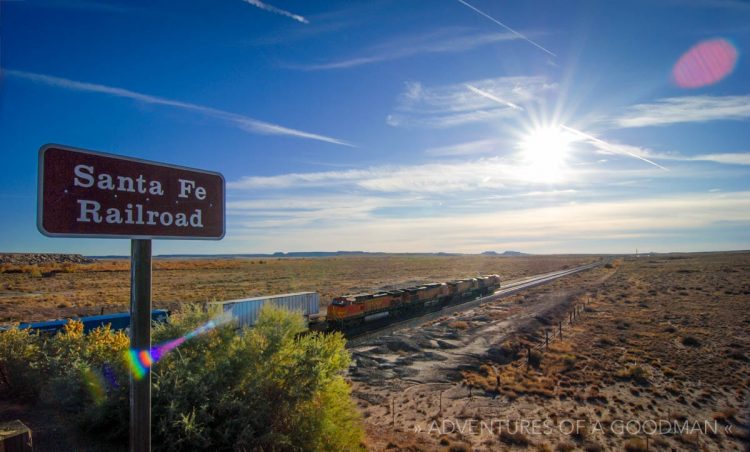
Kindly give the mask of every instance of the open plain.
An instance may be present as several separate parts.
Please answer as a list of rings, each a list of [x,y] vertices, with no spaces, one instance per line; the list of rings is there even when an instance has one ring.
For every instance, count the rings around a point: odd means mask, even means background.
[[[644,256],[622,260],[496,301],[360,344],[352,349],[355,362],[350,371],[354,392],[366,423],[371,449],[440,450],[499,450],[513,448],[539,450],[743,450],[748,447],[750,396],[750,253],[702,254]]]
[[[419,255],[357,255],[315,258],[155,259],[153,277],[153,304],[155,308],[177,309],[184,302],[220,301],[262,295],[314,290],[321,294],[321,304],[327,304],[335,296],[472,276],[497,272],[504,280],[559,270],[595,260],[593,256],[519,256],[515,257],[466,255],[459,256]],[[0,322],[31,321],[96,314],[102,312],[127,312],[129,300],[129,259],[100,260],[89,264],[65,262],[47,262],[26,265],[21,263],[0,265]]]
[[[746,450],[750,441],[750,252],[628,256],[610,260],[609,264],[493,301],[429,320],[385,335],[354,341],[350,348],[353,360],[347,376],[367,433],[365,445],[369,450],[631,450]],[[598,259],[591,256],[468,256],[388,255],[268,259],[156,259],[154,273],[154,307],[179,308],[179,304],[303,290],[319,290],[324,304],[337,295],[496,272],[509,280],[571,267]],[[0,277],[0,318],[6,321],[32,320],[128,309],[128,261],[106,260],[92,263],[46,263],[6,266]]]

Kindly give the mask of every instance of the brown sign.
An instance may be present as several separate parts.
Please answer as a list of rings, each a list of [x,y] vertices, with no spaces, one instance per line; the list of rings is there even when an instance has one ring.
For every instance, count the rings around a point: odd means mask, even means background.
[[[42,147],[39,152],[38,230],[48,236],[128,238],[221,239],[225,233],[225,182],[222,174],[49,144]]]

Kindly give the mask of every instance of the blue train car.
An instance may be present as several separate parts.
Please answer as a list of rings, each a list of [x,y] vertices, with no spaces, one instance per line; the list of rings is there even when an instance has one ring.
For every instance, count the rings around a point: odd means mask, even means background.
[[[110,323],[112,330],[123,330],[129,328],[130,324],[130,313],[115,313],[109,314],[83,317],[72,320],[78,320],[83,323],[84,331],[86,333]],[[55,334],[63,328],[71,319],[58,320],[28,323],[21,323],[18,329],[27,329],[48,334]],[[151,317],[153,322],[160,323],[167,322],[169,315],[169,310],[158,309],[151,312]]]

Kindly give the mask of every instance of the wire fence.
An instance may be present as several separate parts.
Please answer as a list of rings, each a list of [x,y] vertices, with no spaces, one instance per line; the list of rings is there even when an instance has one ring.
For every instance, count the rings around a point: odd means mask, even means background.
[[[522,360],[514,366],[518,368],[525,366],[529,369],[533,360],[531,352],[547,350],[555,340],[562,341],[565,336],[564,331],[566,326],[571,329],[575,324],[583,321],[590,306],[591,302],[591,296],[587,296],[584,300],[572,304],[571,309],[568,313],[567,319],[558,320],[551,328],[544,328],[544,339],[539,343],[534,345],[527,343],[523,344],[526,350],[526,361]]]

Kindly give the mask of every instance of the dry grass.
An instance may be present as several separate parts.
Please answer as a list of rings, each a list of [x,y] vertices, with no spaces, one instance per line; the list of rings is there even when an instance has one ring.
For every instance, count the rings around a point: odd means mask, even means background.
[[[469,328],[469,324],[465,321],[453,321],[448,324],[448,327],[451,328],[461,330],[465,330]]]
[[[390,288],[489,273],[497,273],[508,279],[556,270],[591,260],[587,257],[556,256],[534,257],[388,255],[384,256],[346,256],[321,258],[225,259],[154,259],[153,306],[174,309],[184,302],[198,302],[233,299],[259,295],[301,291],[318,291],[325,305],[334,297],[348,293]],[[104,260],[93,264],[54,264],[35,266],[2,266],[0,274],[0,321],[27,321],[98,313],[103,307],[106,312],[127,310],[129,295],[129,260]]]
[[[484,367],[475,372],[466,372],[467,380],[489,391],[498,386],[495,379],[500,378],[499,395],[513,394],[507,399],[514,405],[543,407],[549,417],[573,412],[589,420],[636,419],[673,419],[681,422],[715,420],[722,425],[734,424],[736,433],[745,434],[741,427],[748,419],[738,419],[745,400],[750,396],[748,352],[750,346],[750,255],[734,253],[678,256],[624,261],[612,267],[616,272],[594,294],[593,301],[582,320],[568,330],[564,341],[556,341],[544,352],[539,369],[526,370],[524,353],[516,362],[504,366]],[[661,448],[723,450],[740,446],[733,434],[692,434],[650,437],[651,447],[659,443]],[[607,448],[637,451],[647,449],[644,439],[600,434],[593,440]],[[566,440],[559,438],[559,447],[567,448]]]
[[[750,253],[707,253],[626,259],[600,270],[527,291],[502,302],[508,308],[522,301],[523,306],[539,301],[541,294],[573,288],[586,291],[584,298],[591,301],[580,318],[570,326],[566,312],[534,331],[525,331],[494,347],[493,361],[480,364],[468,359],[461,369],[463,384],[474,389],[470,400],[460,398],[441,409],[445,412],[474,419],[581,419],[589,426],[598,421],[604,430],[570,434],[528,435],[529,445],[515,444],[512,438],[497,438],[504,447],[544,450],[742,450],[750,441],[747,401],[750,395]],[[692,432],[668,435],[634,435],[613,432],[616,421],[718,422],[718,432]],[[527,344],[536,347],[544,343],[544,327],[555,326],[551,346],[532,356],[535,365],[527,366]],[[484,437],[470,437],[473,446],[483,450]],[[557,320],[564,320],[564,340],[558,339]],[[427,404],[430,415],[438,411],[433,404],[414,401],[415,407]],[[608,273],[608,277],[593,283],[596,272]],[[462,338],[473,334],[470,328],[460,334]],[[421,413],[408,414],[419,422]],[[477,321],[466,315],[464,320],[470,324]]]

